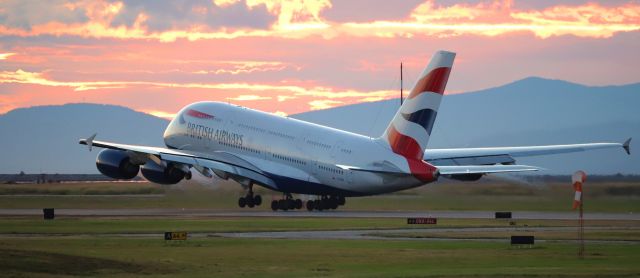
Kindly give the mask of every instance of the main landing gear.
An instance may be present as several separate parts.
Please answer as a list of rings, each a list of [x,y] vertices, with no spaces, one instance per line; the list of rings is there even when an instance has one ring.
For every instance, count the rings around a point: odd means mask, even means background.
[[[271,203],[271,207],[273,211],[282,210],[284,211],[297,209],[301,209],[304,207],[309,211],[317,210],[320,211],[332,209],[336,209],[340,206],[345,205],[346,201],[344,197],[340,196],[322,196],[318,199],[314,200],[309,200],[305,202],[299,199],[293,199],[292,194],[285,194],[285,198],[278,200],[273,200]]]
[[[284,199],[277,200],[273,200],[271,203],[271,207],[273,211],[281,210],[285,211],[289,210],[300,209],[303,207],[303,203],[301,199],[293,199],[292,195],[287,193]]]
[[[332,209],[334,210],[341,206],[345,205],[346,201],[345,197],[339,196],[321,196],[320,199],[306,201],[306,207],[308,211],[318,210],[319,211]]]
[[[243,208],[246,206],[250,208],[252,208],[255,206],[260,206],[262,202],[262,199],[260,195],[254,195],[253,191],[252,190],[252,183],[249,187],[249,190],[245,196],[239,198],[238,203],[239,207]]]

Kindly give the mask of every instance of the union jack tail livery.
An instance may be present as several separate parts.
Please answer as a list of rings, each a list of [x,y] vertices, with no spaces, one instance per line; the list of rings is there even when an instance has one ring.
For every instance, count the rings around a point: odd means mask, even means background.
[[[455,56],[455,52],[439,51],[434,54],[429,64],[422,73],[411,91],[409,96],[400,108],[387,128],[382,137],[389,145],[393,152],[405,157],[412,175],[423,182],[429,182],[435,180],[439,174],[438,170],[432,165],[423,160],[424,151],[427,145],[433,127]]]
[[[427,145],[437,114],[453,63],[456,53],[444,51],[439,51],[434,54],[429,64],[422,73],[411,91],[409,96],[400,108],[387,128],[382,138],[388,143],[394,152],[410,159],[422,160],[424,151]]]

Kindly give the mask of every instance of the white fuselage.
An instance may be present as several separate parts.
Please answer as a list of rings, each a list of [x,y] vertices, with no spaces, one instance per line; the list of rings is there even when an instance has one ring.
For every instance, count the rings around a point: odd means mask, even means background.
[[[400,178],[383,174],[359,171],[337,166],[342,165],[365,168],[383,164],[392,166],[405,171],[409,171],[406,160],[393,152],[380,140],[328,127],[219,102],[198,102],[183,108],[171,122],[164,133],[165,144],[171,148],[202,153],[225,152],[235,155],[259,168],[275,181],[277,187],[271,189],[287,193],[296,193],[318,195],[360,196],[392,192],[425,184],[410,176]]]

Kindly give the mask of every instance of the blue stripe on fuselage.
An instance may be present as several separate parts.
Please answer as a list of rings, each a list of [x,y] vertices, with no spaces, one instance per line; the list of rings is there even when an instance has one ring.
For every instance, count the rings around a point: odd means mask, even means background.
[[[277,188],[267,187],[273,190],[286,193],[304,194],[311,195],[331,195],[349,197],[362,196],[371,195],[369,194],[342,189],[323,184],[306,181],[284,176],[282,176],[270,173],[266,173],[268,177],[272,179],[276,184]]]

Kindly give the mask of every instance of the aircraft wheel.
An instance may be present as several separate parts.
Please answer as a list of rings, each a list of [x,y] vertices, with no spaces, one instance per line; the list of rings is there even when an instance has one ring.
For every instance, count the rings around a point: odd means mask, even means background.
[[[238,201],[238,204],[240,208],[244,208],[246,205],[246,199],[244,197],[240,197]]]
[[[278,201],[276,200],[272,200],[271,204],[271,208],[273,211],[277,211],[278,209]]]
[[[315,207],[314,206],[315,202],[310,200],[309,199],[306,203],[306,207],[308,211],[313,211]]]
[[[339,196],[338,199],[338,205],[341,206],[345,205],[346,201],[346,198],[342,196]]]
[[[296,208],[296,204],[294,200],[290,199],[288,199],[287,202],[288,209],[293,210]]]
[[[323,202],[320,200],[315,200],[314,203],[315,208],[319,211],[322,211],[324,209],[323,206]]]
[[[246,200],[246,204],[249,208],[253,208],[255,206],[254,199],[250,197],[246,197],[245,200]]]
[[[338,208],[338,200],[334,198],[330,198],[332,199],[328,199],[330,208],[334,210]]]
[[[296,199],[295,202],[295,208],[297,209],[301,209],[303,205],[303,203],[301,199]]]
[[[288,205],[286,200],[283,199],[278,201],[278,208],[282,210],[287,211],[288,209]]]
[[[260,195],[255,195],[253,199],[253,201],[255,205],[256,206],[260,206],[262,202],[262,199]]]

